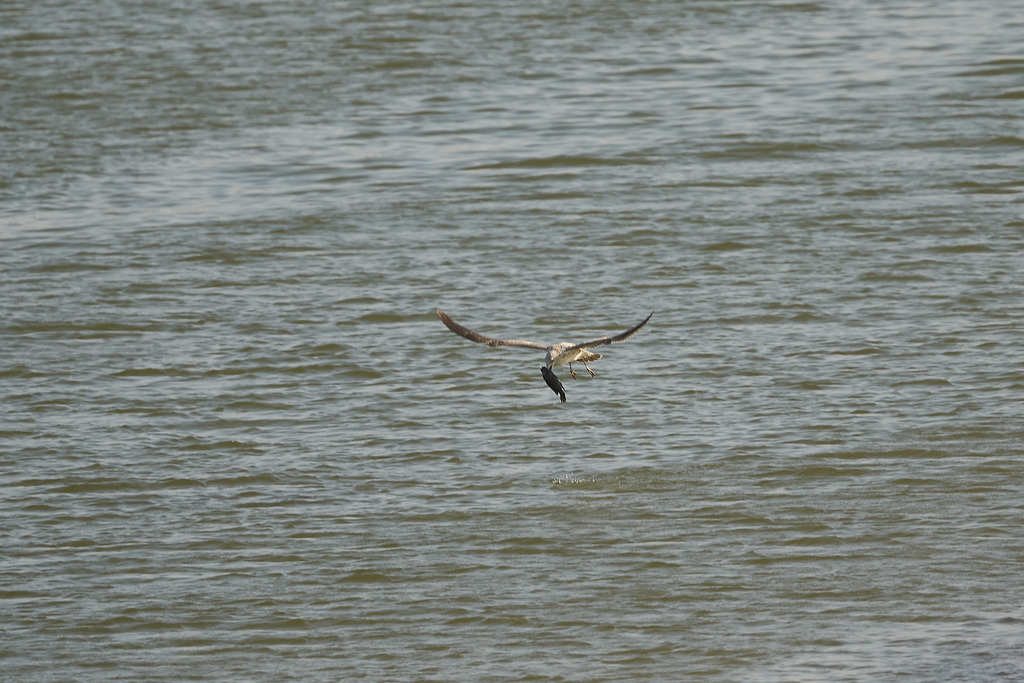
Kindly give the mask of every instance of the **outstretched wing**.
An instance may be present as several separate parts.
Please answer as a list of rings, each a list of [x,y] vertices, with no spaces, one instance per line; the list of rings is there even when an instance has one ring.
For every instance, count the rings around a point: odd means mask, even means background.
[[[490,346],[514,346],[532,348],[544,350],[547,349],[547,345],[529,341],[514,339],[501,339],[491,338],[471,330],[460,325],[454,321],[445,313],[439,309],[436,309],[436,313],[445,326],[456,334],[472,341],[486,344]]]
[[[653,315],[653,311],[643,321],[631,328],[617,335],[600,338],[572,345],[565,349],[555,358],[551,360],[552,365],[559,364],[558,359],[579,349],[589,348],[626,340],[634,334],[648,322]]]

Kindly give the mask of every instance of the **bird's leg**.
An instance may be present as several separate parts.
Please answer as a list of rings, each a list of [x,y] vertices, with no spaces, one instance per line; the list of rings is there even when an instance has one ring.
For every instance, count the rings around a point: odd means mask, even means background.
[[[592,377],[596,376],[596,374],[589,366],[585,361],[580,361],[582,362],[584,366]]]
[[[571,375],[575,380],[576,376],[576,372],[574,371],[570,362],[568,365],[570,372]]]

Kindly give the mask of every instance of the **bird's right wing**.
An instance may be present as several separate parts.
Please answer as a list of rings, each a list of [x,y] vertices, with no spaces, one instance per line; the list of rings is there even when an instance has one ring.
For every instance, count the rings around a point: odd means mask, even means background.
[[[499,339],[488,337],[464,327],[455,322],[445,313],[439,309],[436,309],[436,313],[444,325],[453,332],[458,335],[475,342],[482,343],[492,346],[514,346],[547,350],[547,345],[529,341],[514,339]]]
[[[560,364],[560,359],[572,357],[572,353],[580,349],[585,349],[626,340],[634,334],[648,322],[653,315],[653,310],[643,321],[623,332],[617,335],[604,337],[580,343],[574,344],[562,350],[556,358],[552,359],[552,364]]]

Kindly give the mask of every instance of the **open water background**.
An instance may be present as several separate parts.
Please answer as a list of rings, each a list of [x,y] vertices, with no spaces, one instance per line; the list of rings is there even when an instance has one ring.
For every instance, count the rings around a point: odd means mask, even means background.
[[[1024,115],[1024,17],[1013,0],[753,2],[197,2],[13,0],[0,7],[0,662],[6,680],[872,680],[1021,680],[1024,676]],[[656,311],[649,325],[573,381],[562,371],[569,402],[560,405],[538,375],[543,353],[474,345],[449,333],[432,314],[436,306],[483,333],[553,342],[615,332]]]

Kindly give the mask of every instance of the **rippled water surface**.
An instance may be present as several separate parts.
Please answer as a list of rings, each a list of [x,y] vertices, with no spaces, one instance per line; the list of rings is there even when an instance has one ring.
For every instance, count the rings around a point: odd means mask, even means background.
[[[54,2],[8,2],[0,11],[0,454],[0,666],[12,680],[965,680],[1024,679],[1024,344],[1024,60],[1017,2],[664,2],[610,3]],[[539,376],[544,352],[473,344],[441,326],[435,307],[484,334],[554,343],[617,333],[655,311],[649,325],[573,379],[559,367],[568,402],[561,404]]]

